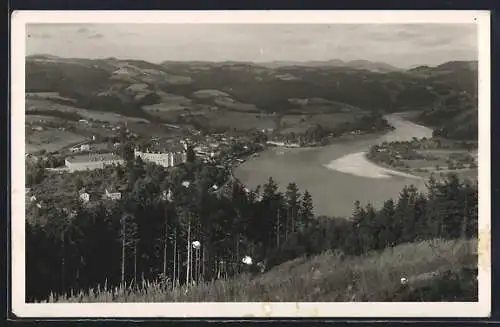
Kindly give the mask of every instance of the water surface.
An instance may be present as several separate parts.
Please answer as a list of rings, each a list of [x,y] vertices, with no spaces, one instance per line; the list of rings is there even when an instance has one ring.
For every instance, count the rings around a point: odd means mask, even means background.
[[[315,213],[320,215],[341,216],[348,216],[352,213],[353,203],[359,199],[363,205],[369,202],[376,206],[380,206],[387,198],[396,197],[404,186],[412,184],[420,188],[425,187],[425,181],[407,174],[395,172],[378,166],[366,160],[364,154],[371,145],[378,144],[384,141],[410,140],[414,137],[432,137],[432,130],[405,120],[396,114],[385,117],[396,129],[380,137],[361,137],[357,139],[333,144],[323,147],[294,149],[270,148],[262,152],[260,156],[250,159],[235,170],[235,175],[248,186],[252,188],[265,183],[270,176],[278,183],[282,192],[289,182],[295,182],[302,192],[307,189],[313,197]]]

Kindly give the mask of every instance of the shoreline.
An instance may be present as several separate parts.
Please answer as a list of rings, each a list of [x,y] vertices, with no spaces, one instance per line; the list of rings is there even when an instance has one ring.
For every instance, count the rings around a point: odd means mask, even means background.
[[[377,162],[367,157],[367,152],[364,152],[364,159],[376,166],[382,169],[387,171],[388,174],[391,174],[391,172],[395,173],[394,175],[411,178],[419,179],[423,179],[425,177],[423,176],[415,175],[405,171],[400,170],[394,167]]]
[[[381,131],[363,134],[351,135],[343,135],[339,137],[334,138],[326,144],[322,144],[314,146],[301,146],[295,147],[291,146],[269,145],[265,144],[267,149],[290,149],[295,150],[304,149],[312,149],[325,148],[332,145],[344,142],[350,142],[361,141],[369,139],[376,139],[385,135],[392,130],[385,130]]]
[[[348,154],[330,162],[322,166],[328,169],[360,177],[376,179],[382,179],[394,177],[400,177],[419,180],[424,179],[422,177],[382,166],[368,159],[366,155],[367,151],[357,152]]]

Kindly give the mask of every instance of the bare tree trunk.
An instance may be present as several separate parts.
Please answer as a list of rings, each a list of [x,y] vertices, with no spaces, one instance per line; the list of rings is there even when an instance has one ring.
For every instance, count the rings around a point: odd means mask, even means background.
[[[287,240],[290,226],[290,219],[291,213],[290,215],[290,210],[288,207],[287,211],[285,225],[285,241]]]
[[[201,280],[204,280],[205,278],[205,269],[206,261],[205,263],[206,257],[206,247],[203,247],[202,250],[202,259],[201,276]],[[207,243],[206,241],[205,243]]]
[[[199,259],[200,257],[200,253],[199,249],[196,249],[195,252],[195,263],[196,267],[195,274],[195,279],[197,283],[199,282],[200,272],[200,263]]]
[[[65,243],[64,230],[61,231],[62,250],[61,272],[61,282],[62,292],[65,292]]]
[[[187,245],[187,262],[186,284],[188,284],[189,285],[191,277],[191,252],[191,220],[189,215],[188,218],[188,226]]]
[[[175,228],[174,231],[174,242],[173,261],[173,270],[172,279],[173,287],[175,287],[178,279],[176,274],[177,272],[177,228]]]
[[[123,219],[122,224],[122,256],[121,275],[121,284],[124,285],[125,277],[125,222]]]
[[[167,211],[166,209],[165,216],[165,231],[164,238],[165,236],[164,242],[163,255],[164,259],[163,266],[163,277],[166,278],[167,276],[167,252],[168,234],[168,222]]]
[[[176,284],[178,285],[180,284],[181,268],[181,256],[180,251],[178,248],[176,253],[177,257],[177,271]]]
[[[134,241],[134,285],[138,284],[137,283],[137,243],[138,242]]]
[[[466,197],[464,202],[464,209],[462,223],[462,238],[465,239],[467,238],[467,197]]]
[[[236,237],[236,258],[235,262],[236,266],[236,273],[239,273],[239,257],[240,259],[239,247],[240,233],[238,232]]]
[[[280,244],[280,212],[279,207],[278,205],[277,214],[276,231],[276,244],[278,248]]]

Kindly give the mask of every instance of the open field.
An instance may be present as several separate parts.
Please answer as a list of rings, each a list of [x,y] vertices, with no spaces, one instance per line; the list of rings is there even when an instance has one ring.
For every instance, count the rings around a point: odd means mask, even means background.
[[[160,96],[160,103],[152,105],[143,106],[144,110],[151,113],[159,112],[181,110],[190,107],[192,104],[192,100],[186,97],[178,95],[166,93],[160,91],[156,93]]]
[[[247,113],[231,111],[220,111],[210,116],[210,125],[217,127],[225,127],[234,128],[242,130],[249,129],[260,129],[275,128],[274,117],[269,115],[264,115],[251,113]]]
[[[199,124],[208,127],[229,129],[227,130],[235,129],[241,131],[253,129],[262,129],[275,128],[274,118],[273,115],[256,113],[240,112],[229,110],[221,110],[214,111],[204,110],[195,112],[191,112],[189,118],[195,121]]]
[[[179,133],[179,130],[174,128],[169,128],[165,126],[158,124],[149,124],[135,123],[131,123],[127,125],[127,126],[130,131],[142,137],[150,138],[151,137],[160,137],[171,136]]]
[[[219,106],[223,108],[236,111],[247,112],[260,112],[259,108],[257,108],[257,106],[253,104],[244,103],[236,101],[230,98],[222,98],[214,100],[214,103]]]
[[[125,122],[123,121],[132,122],[143,121],[147,122],[147,120],[142,118],[130,117],[110,112],[106,112],[90,110],[75,107],[58,103],[48,100],[44,100],[26,99],[26,112],[42,110],[46,116],[47,112],[54,111],[76,113],[84,119],[92,119],[112,123]]]
[[[86,139],[84,137],[67,131],[63,131],[51,129],[47,130],[41,131],[34,131],[26,136],[26,152],[31,153],[36,152],[42,150],[49,152],[53,152],[80,142],[84,141]]]
[[[27,99],[36,100],[54,100],[59,101],[76,103],[76,100],[74,99],[69,98],[60,96],[61,95],[57,92],[26,92],[26,97]]]
[[[450,158],[464,158],[468,156],[474,158],[476,154],[475,152],[470,152],[466,150],[455,149],[453,150],[420,150],[416,152],[432,157],[429,159],[403,160],[404,163],[409,166],[409,171],[413,174],[417,174],[423,176],[427,176],[431,173],[442,173],[455,172],[459,175],[466,176],[472,176],[477,175],[477,167],[470,167],[470,163],[465,163],[457,167],[456,163],[450,167]]]
[[[109,290],[92,290],[80,293],[68,298],[52,296],[48,302],[212,302],[220,301],[229,302],[348,302],[371,301],[477,301],[477,281],[474,274],[462,274],[464,269],[474,270],[477,266],[477,241],[453,241],[433,240],[417,243],[404,244],[379,252],[357,257],[346,257],[342,254],[329,252],[309,258],[299,258],[280,265],[261,275],[253,276],[247,274],[228,280],[218,280],[187,288],[166,289],[158,283],[145,283],[144,288],[137,290],[118,289],[113,291]],[[454,286],[443,291],[441,285],[454,282]],[[401,277],[407,277],[409,287],[401,285]],[[450,273],[460,276],[457,280],[446,276]],[[422,289],[426,292],[414,292]]]
[[[65,121],[61,118],[52,116],[44,115],[26,115],[25,117],[25,121],[26,123],[30,123],[57,122],[61,122]]]
[[[308,114],[305,110],[304,114],[290,115],[285,115],[281,116],[280,121],[280,132],[285,134],[293,132],[294,133],[303,133],[309,128],[319,124],[327,128],[334,127],[338,124],[346,122],[356,121],[354,120],[361,115],[352,113]]]
[[[339,113],[344,112],[346,113],[353,112],[351,113],[360,112],[360,109],[346,104],[321,98],[292,98],[287,100],[290,104],[296,107],[290,111],[297,113],[306,113],[317,114],[326,113],[324,114],[333,113]]]

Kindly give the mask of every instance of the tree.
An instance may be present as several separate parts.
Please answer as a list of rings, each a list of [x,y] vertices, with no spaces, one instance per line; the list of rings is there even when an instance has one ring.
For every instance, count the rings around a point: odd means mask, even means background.
[[[26,167],[26,185],[28,186],[32,186],[38,184],[42,182],[46,176],[46,173],[44,168],[39,166],[40,165],[27,164]]]
[[[134,151],[134,147],[132,143],[128,141],[124,141],[120,146],[120,152],[121,156],[125,162],[127,166],[131,166],[134,161],[135,155]]]
[[[409,242],[413,241],[415,237],[414,224],[414,207],[416,192],[416,188],[413,186],[405,186],[401,192],[398,201],[396,205],[395,216],[395,226],[394,230],[396,235],[397,235],[398,243],[402,243]]]
[[[298,188],[295,183],[289,183],[287,187],[286,194],[287,213],[286,236],[285,240],[288,236],[289,232],[293,233],[296,231],[297,223],[297,218],[300,206],[299,200],[300,196]]]
[[[298,213],[299,223],[298,221],[299,230],[302,230],[308,226],[314,218],[314,209],[312,197],[310,193],[306,190],[305,189],[299,209]]]
[[[127,213],[122,216],[121,223],[121,236],[120,234],[121,242],[122,255],[121,260],[121,284],[125,286],[126,278],[126,265],[127,249],[132,247],[134,250],[134,281],[136,281],[136,264],[137,254],[136,250],[137,242],[137,224],[133,215]]]
[[[196,160],[196,155],[192,146],[192,145],[189,144],[187,147],[186,154],[186,161],[189,163],[194,163]]]
[[[395,221],[394,223],[395,208],[394,201],[391,199],[385,201],[383,207],[378,213],[376,219],[380,227],[380,231],[378,235],[378,241],[377,248],[382,249],[386,247],[393,246],[397,243],[397,236],[395,233]]]
[[[352,242],[348,246],[351,252],[358,254],[363,253],[366,249],[364,242],[363,233],[367,231],[365,230],[366,224],[367,213],[361,205],[358,199],[354,204],[352,219],[352,224],[353,238]]]

